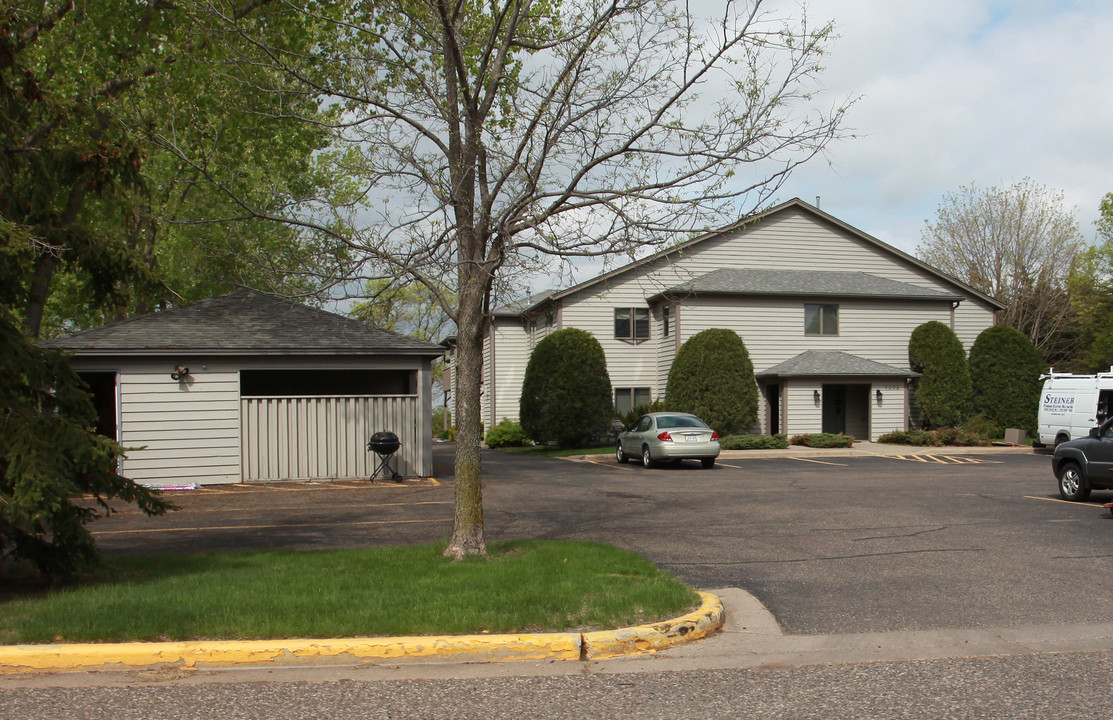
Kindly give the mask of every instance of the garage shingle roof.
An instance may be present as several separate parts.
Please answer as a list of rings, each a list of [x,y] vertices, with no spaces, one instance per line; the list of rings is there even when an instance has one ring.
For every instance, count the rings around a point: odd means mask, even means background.
[[[698,277],[691,281],[668,289],[662,295],[711,294],[822,296],[891,299],[954,301],[962,300],[963,296],[859,272],[794,270],[742,269],[723,268]]]
[[[290,301],[272,294],[245,290],[196,302],[187,306],[149,313],[135,318],[45,341],[41,346],[70,350],[82,355],[155,355],[167,352],[191,352],[222,355],[403,355],[440,356],[444,351],[440,346],[376,328],[359,321]]]
[[[915,377],[919,375],[906,368],[898,368],[840,351],[809,350],[781,363],[755,374],[759,377],[806,377],[829,376],[884,376]]]

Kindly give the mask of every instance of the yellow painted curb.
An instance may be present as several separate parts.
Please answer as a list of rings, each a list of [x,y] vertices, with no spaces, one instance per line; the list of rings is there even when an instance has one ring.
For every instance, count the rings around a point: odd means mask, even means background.
[[[599,659],[639,653],[654,652],[675,645],[699,639],[722,626],[725,612],[720,599],[712,594],[699,591],[702,603],[698,610],[678,618],[664,622],[609,631],[600,631],[583,633],[582,659]]]
[[[723,614],[722,604],[716,596],[701,592],[701,609],[671,621],[610,631],[567,633],[323,639],[296,639],[131,643],[57,644],[0,646],[0,674],[46,671],[113,670],[155,666],[195,668],[247,665],[346,664],[386,660],[433,659],[463,661],[550,660],[596,659],[634,653],[653,652],[668,646],[701,638],[722,624]]]

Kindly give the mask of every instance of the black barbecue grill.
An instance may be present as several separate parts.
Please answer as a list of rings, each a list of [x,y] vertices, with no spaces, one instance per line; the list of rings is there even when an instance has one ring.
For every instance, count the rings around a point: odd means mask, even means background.
[[[394,433],[386,430],[374,433],[367,444],[368,450],[375,453],[379,458],[379,464],[370,478],[371,483],[382,472],[386,471],[394,482],[403,482],[403,477],[390,467],[390,460],[401,446],[400,438]]]

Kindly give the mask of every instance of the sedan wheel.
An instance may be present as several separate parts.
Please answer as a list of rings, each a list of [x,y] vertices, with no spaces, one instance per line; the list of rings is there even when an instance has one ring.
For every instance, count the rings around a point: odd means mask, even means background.
[[[648,468],[654,467],[655,463],[652,457],[651,452],[648,446],[644,446],[642,450],[642,463],[643,467]]]
[[[1062,498],[1069,501],[1083,501],[1089,497],[1091,489],[1080,468],[1076,463],[1071,462],[1063,465],[1059,475],[1059,491]]]
[[[616,448],[615,456],[618,463],[627,463],[630,458],[625,454],[623,449],[621,443],[619,443]]]

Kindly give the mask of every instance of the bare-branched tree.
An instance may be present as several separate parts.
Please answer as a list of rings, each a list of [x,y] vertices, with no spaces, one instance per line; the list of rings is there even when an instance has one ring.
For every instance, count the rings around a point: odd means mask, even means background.
[[[926,221],[918,253],[922,258],[948,274],[1007,304],[1002,320],[1026,334],[1050,366],[1069,358],[1074,349],[1069,328],[1072,317],[1067,281],[1084,246],[1073,210],[1065,207],[1063,193],[1025,179],[1006,188],[981,189],[972,184],[944,197],[934,222]]]
[[[492,299],[511,272],[552,257],[611,257],[677,241],[683,234],[720,226],[767,203],[795,167],[812,159],[843,134],[844,115],[852,100],[822,108],[813,95],[833,27],[774,15],[761,0],[724,1],[715,20],[696,18],[684,2],[673,0],[399,0],[384,2],[286,0],[285,6],[330,28],[310,58],[265,42],[227,13],[227,32],[253,44],[253,52],[326,105],[343,107],[343,122],[336,125],[336,169],[350,178],[343,203],[327,197],[284,215],[242,204],[246,213],[292,223],[330,236],[363,259],[357,279],[409,276],[436,297],[457,327],[457,442],[454,529],[446,554],[457,557],[485,553],[481,491],[479,406],[483,338]]]

